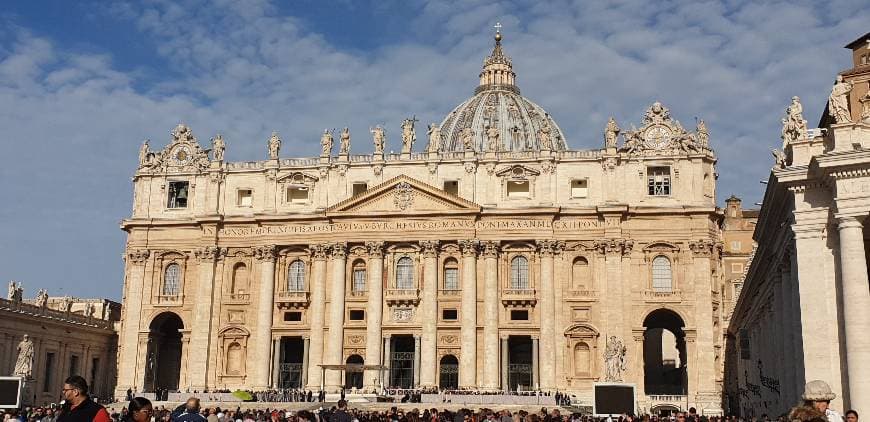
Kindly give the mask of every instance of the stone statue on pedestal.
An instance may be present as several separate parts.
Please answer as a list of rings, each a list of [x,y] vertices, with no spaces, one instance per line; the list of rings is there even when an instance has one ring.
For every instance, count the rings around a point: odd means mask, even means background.
[[[18,284],[14,281],[10,281],[8,289],[7,299],[11,301],[17,302],[21,302],[23,298],[23,289],[20,282]]]
[[[142,144],[139,151],[139,166],[142,167],[149,165],[149,157],[151,154],[149,144],[149,140],[145,139]]]
[[[471,127],[467,127],[462,129],[460,133],[460,138],[462,141],[465,151],[474,151],[474,131]]]
[[[438,152],[440,148],[441,136],[441,130],[439,126],[434,123],[428,124],[428,140],[427,151],[431,153]]]
[[[829,114],[835,119],[836,123],[842,123],[851,122],[851,117],[848,106],[849,94],[854,86],[850,83],[844,81],[842,76],[838,75],[829,98],[828,108]]]
[[[268,142],[268,150],[270,159],[278,159],[280,149],[281,145],[281,140],[278,136],[277,132],[273,132]]]
[[[340,135],[340,146],[339,155],[345,155],[349,154],[350,140],[350,136],[348,127],[345,127],[342,131]]]
[[[40,289],[37,294],[36,299],[36,305],[41,308],[45,308],[47,305],[48,298],[48,294],[46,290],[44,289]]]
[[[699,120],[696,127],[696,132],[697,140],[701,147],[705,148],[709,148],[709,134],[704,120]]]
[[[620,339],[615,336],[611,336],[608,340],[604,354],[605,362],[605,382],[622,382],[623,378],[622,374],[626,367],[625,360],[626,348]]]
[[[613,117],[610,117],[606,126],[604,134],[606,148],[616,148],[618,136],[621,130]]]
[[[378,124],[376,127],[370,130],[373,136],[374,154],[383,154],[385,142],[385,132],[383,128]]]
[[[326,157],[330,156],[333,145],[334,139],[332,134],[329,129],[325,129],[321,137],[320,144],[321,142],[321,157]]]
[[[412,151],[413,145],[416,140],[415,127],[415,122],[419,120],[413,117],[404,119],[402,125],[402,153],[409,153]]]
[[[783,149],[790,143],[797,141],[801,139],[805,139],[807,130],[807,123],[802,114],[802,106],[799,97],[794,96],[791,103],[786,110],[786,117],[782,119],[783,127],[781,136],[783,140]]]
[[[218,134],[212,140],[212,145],[213,157],[215,161],[223,161],[224,157],[225,147],[225,143],[220,134]]]
[[[21,342],[18,344],[17,349],[18,354],[13,373],[12,376],[19,376],[28,379],[32,377],[32,371],[34,352],[34,346],[28,335],[25,334]]]

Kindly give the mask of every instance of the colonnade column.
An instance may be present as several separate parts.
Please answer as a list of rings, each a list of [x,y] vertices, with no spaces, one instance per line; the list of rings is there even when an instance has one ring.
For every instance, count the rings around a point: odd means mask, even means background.
[[[274,294],[276,247],[271,245],[257,247],[254,250],[255,258],[260,261],[260,272],[261,276],[259,288],[259,298],[257,309],[256,339],[253,349],[253,366],[257,369],[253,371],[254,378],[250,385],[256,389],[265,389],[269,387],[269,380],[271,360],[271,331],[274,303]]]
[[[539,375],[539,338],[534,336],[532,338],[532,389],[538,389],[540,384]]]
[[[695,393],[708,397],[713,396],[717,389],[716,383],[709,380],[716,380],[716,373],[713,359],[708,357],[714,356],[714,342],[712,304],[711,258],[718,253],[717,244],[707,238],[688,243],[693,254],[695,301],[696,340],[695,349],[696,355],[689,356],[689,362],[695,362],[694,369],[690,363],[689,370],[692,371],[690,385],[695,386]]]
[[[483,388],[494,390],[498,388],[499,379],[499,338],[498,334],[499,312],[499,306],[498,302],[499,292],[497,260],[498,248],[498,242],[490,241],[483,241],[482,244],[485,274],[484,285],[484,324],[483,335],[484,339]]]
[[[870,330],[870,289],[868,289],[868,278],[865,246],[863,231],[863,224],[866,214],[858,216],[838,216],[839,223],[840,261],[841,265],[843,313],[846,349],[845,356],[847,363],[849,395],[845,405],[861,413],[870,411],[870,349],[870,336],[867,335]]]
[[[413,336],[414,342],[414,362],[413,385],[415,388],[420,386],[420,380],[421,358],[421,338],[418,334]]]
[[[460,240],[459,244],[463,254],[461,286],[461,329],[459,387],[476,387],[477,357],[477,320],[476,316],[477,306],[476,284],[477,268],[477,253],[479,244],[477,240]]]
[[[773,316],[775,320],[775,330],[774,334],[775,348],[774,350],[783,352],[778,359],[773,359],[777,369],[777,375],[780,381],[780,389],[779,400],[780,404],[786,403],[791,405],[792,401],[788,393],[790,385],[789,374],[792,370],[788,367],[790,364],[789,353],[794,352],[787,346],[787,329],[785,320],[786,316],[784,311],[785,307],[785,300],[782,287],[783,283],[778,266],[775,266],[772,273],[773,283]]]
[[[540,334],[541,338],[539,355],[540,367],[540,389],[545,390],[555,389],[555,323],[554,268],[554,254],[558,246],[556,241],[548,240],[539,240],[538,244],[540,260]]]
[[[214,342],[211,323],[213,314],[214,293],[213,289],[214,283],[214,276],[216,260],[225,253],[226,249],[213,246],[208,246],[194,251],[198,264],[197,269],[199,276],[198,284],[196,289],[197,299],[194,305],[194,311],[192,337],[193,344],[202,345],[201,352],[201,357],[191,361],[189,378],[191,388],[201,391],[208,388],[207,366]]]
[[[504,391],[508,391],[510,387],[508,384],[508,337],[501,337],[500,341],[501,345],[500,349],[501,357],[501,389]],[[532,363],[534,366],[534,356]]]
[[[383,284],[382,280],[383,262],[383,249],[384,243],[379,241],[370,241],[365,244],[368,254],[367,277],[366,283],[367,291],[367,320],[365,365],[375,365],[381,363],[381,332],[383,305]],[[379,387],[379,380],[383,375],[383,371],[364,371],[364,385],[370,389]]]
[[[308,376],[309,357],[310,349],[310,337],[303,337],[303,359],[301,371],[300,384],[304,388],[307,384]]]
[[[272,339],[272,362],[271,379],[270,384],[271,388],[277,388],[278,386],[280,374],[280,353],[281,337]]]
[[[332,365],[342,365],[343,347],[343,332],[345,305],[345,283],[347,247],[345,243],[336,243],[331,246],[332,264],[332,277],[330,289],[330,314],[327,340],[329,345],[326,356],[326,363]],[[325,384],[328,391],[338,391],[341,387],[341,371],[335,370],[327,370]]]
[[[437,327],[438,315],[437,304],[438,282],[438,271],[437,258],[439,242],[435,240],[420,241],[423,258],[423,275],[421,309],[422,313],[421,363],[420,372],[420,385],[424,387],[432,387],[436,385],[437,335]]]
[[[321,366],[323,359],[325,308],[326,262],[329,246],[325,244],[310,245],[313,259],[311,285],[310,291],[311,295],[309,310],[310,334],[307,389],[312,390],[320,390],[322,383],[322,373]]]
[[[125,258],[127,270],[125,285],[125,291],[123,309],[124,316],[119,341],[120,355],[118,363],[117,384],[115,392],[115,398],[124,397],[128,388],[135,389],[142,392],[144,377],[137,378],[137,363],[145,361],[139,358],[141,352],[143,356],[147,351],[143,350],[139,339],[139,326],[141,318],[141,307],[143,300],[143,277],[146,263],[151,253],[147,250],[128,250]],[[7,356],[14,356],[13,342],[10,340],[9,344],[10,348]],[[10,362],[10,373],[15,359]]]
[[[391,338],[389,334],[383,337],[383,351],[382,366],[388,367],[382,372],[384,372],[382,384],[383,387],[390,387],[391,385],[390,377],[391,365]]]
[[[791,263],[787,262],[777,266],[776,270],[780,279],[778,292],[782,299],[782,320],[783,324],[782,329],[784,357],[783,368],[783,378],[781,383],[783,391],[783,402],[787,403],[792,402],[797,402],[796,386],[797,384],[796,379],[797,357],[798,349],[795,349],[794,344],[795,338],[794,323],[799,317],[794,314],[794,306],[792,294],[790,290],[793,286],[788,269]]]

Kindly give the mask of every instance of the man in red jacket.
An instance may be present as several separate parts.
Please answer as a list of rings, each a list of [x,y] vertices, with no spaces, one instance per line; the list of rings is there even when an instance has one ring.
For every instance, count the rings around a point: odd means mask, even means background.
[[[61,411],[55,422],[111,422],[110,416],[104,407],[91,400],[88,394],[88,385],[82,376],[74,375],[66,379],[63,384],[62,393],[64,400]]]

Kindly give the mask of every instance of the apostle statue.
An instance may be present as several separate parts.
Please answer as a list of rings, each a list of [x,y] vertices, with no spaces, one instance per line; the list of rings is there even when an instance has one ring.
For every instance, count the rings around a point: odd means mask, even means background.
[[[540,148],[543,150],[552,150],[552,142],[550,136],[551,129],[549,123],[547,119],[544,119],[538,132],[538,135],[540,143]]]
[[[460,131],[460,138],[462,141],[465,151],[474,151],[474,130],[470,127],[466,127]]]
[[[428,140],[427,151],[431,153],[438,152],[440,148],[441,136],[441,130],[439,126],[434,123],[428,124]]]
[[[143,142],[139,150],[139,166],[142,167],[147,165],[149,161],[150,152],[149,141],[147,138]]]
[[[61,303],[62,308],[61,310],[65,312],[70,312],[72,308],[73,301],[72,297],[68,296],[64,296],[62,300],[62,305]]]
[[[775,160],[775,166],[779,168],[784,168],[787,166],[786,157],[785,153],[778,149],[771,149],[771,152]]]
[[[331,153],[333,145],[334,139],[332,133],[329,129],[324,129],[323,133],[320,140],[321,146],[321,157],[328,157]]]
[[[86,305],[84,314],[88,317],[93,317],[93,316],[95,312],[95,307],[93,303],[88,302]]]
[[[604,134],[606,148],[616,148],[618,136],[620,132],[620,129],[613,117],[610,117],[606,126]]]
[[[626,370],[625,360],[626,348],[623,344],[622,341],[615,336],[611,336],[607,342],[604,354],[605,362],[605,382],[623,382],[622,372]]]
[[[41,308],[45,308],[47,306],[48,296],[47,290],[43,289],[40,289],[37,294],[36,299],[36,305]]]
[[[348,127],[345,127],[342,131],[340,135],[340,148],[339,155],[349,155],[350,140],[350,136]]]
[[[270,159],[278,159],[280,149],[281,145],[281,140],[278,136],[277,132],[273,132],[268,142],[268,150]]]
[[[32,374],[32,370],[34,353],[34,346],[28,335],[25,334],[21,342],[18,344],[17,349],[18,354],[13,373],[12,375],[23,377],[26,379],[31,378]]]
[[[14,301],[16,296],[17,291],[16,282],[14,281],[10,281],[8,287],[7,300]]]
[[[369,129],[373,137],[374,153],[379,155],[383,154],[385,143],[385,131],[380,125],[376,125],[375,128]]]
[[[844,123],[852,121],[848,106],[849,94],[854,86],[850,83],[844,81],[842,76],[838,75],[829,98],[828,109],[829,107],[829,114],[834,117],[836,123]]]
[[[402,153],[410,153],[416,140],[415,127],[415,122],[419,120],[413,117],[404,119],[402,125]]]
[[[493,152],[497,152],[499,149],[499,139],[500,133],[498,129],[495,125],[486,125],[487,146],[487,150]]]
[[[702,119],[697,122],[696,131],[697,140],[701,147],[705,148],[709,148],[709,134],[705,123]]]
[[[801,136],[802,138],[807,129],[807,121],[803,117],[802,113],[803,109],[798,96],[794,96],[791,103],[787,109],[787,115],[790,121],[793,123],[796,130],[800,131]]]
[[[212,145],[213,157],[215,161],[223,161],[224,157],[225,147],[225,143],[220,134],[217,134],[212,140]]]

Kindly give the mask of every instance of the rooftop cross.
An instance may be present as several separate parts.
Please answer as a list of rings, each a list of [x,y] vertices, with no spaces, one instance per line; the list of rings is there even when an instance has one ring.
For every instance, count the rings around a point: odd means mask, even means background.
[[[497,22],[494,26],[494,27],[498,33],[499,31],[500,33],[500,28],[503,26],[499,23],[501,22]]]

